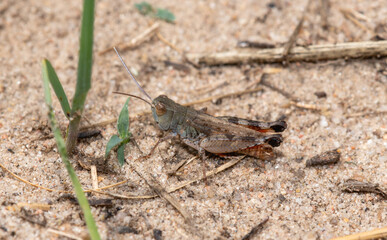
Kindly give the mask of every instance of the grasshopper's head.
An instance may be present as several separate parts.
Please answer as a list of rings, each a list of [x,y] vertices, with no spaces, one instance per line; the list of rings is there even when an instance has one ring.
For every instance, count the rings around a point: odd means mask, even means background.
[[[156,122],[162,130],[169,130],[170,128],[176,107],[175,108],[176,103],[165,95],[160,95],[152,101],[152,108],[151,106],[153,116]]]

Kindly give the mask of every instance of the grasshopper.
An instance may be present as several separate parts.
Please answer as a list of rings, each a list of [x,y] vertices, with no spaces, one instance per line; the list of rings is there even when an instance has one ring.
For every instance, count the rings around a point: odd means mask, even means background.
[[[124,94],[138,98],[148,103],[151,107],[153,117],[160,129],[164,131],[169,131],[175,136],[179,136],[182,142],[198,151],[203,160],[206,152],[222,156],[235,153],[247,155],[266,160],[274,157],[273,148],[279,146],[283,140],[282,136],[279,133],[284,131],[287,127],[286,121],[281,120],[269,122],[256,121],[229,116],[215,117],[208,114],[201,110],[196,110],[192,108],[181,105],[172,100],[165,95],[161,95],[153,100],[142,88],[131,73],[116,48],[114,48],[121,62],[133,80],[139,88],[152,102],[130,94]],[[155,149],[156,145],[151,152]]]

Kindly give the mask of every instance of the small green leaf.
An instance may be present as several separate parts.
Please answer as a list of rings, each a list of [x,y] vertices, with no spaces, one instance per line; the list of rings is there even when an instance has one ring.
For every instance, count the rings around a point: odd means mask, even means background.
[[[64,113],[67,118],[70,118],[70,114],[71,110],[67,97],[61,84],[55,71],[50,62],[46,59],[44,59],[42,63],[42,67],[43,77],[47,79],[50,83],[61,105],[62,109]],[[46,96],[48,96],[47,93]]]
[[[154,12],[153,7],[148,3],[144,1],[145,2],[143,2],[136,4],[135,5],[135,6],[141,14],[146,15],[147,15]]]
[[[118,161],[120,166],[122,167],[125,162],[125,158],[124,154],[125,144],[122,144],[122,145],[118,147],[117,151],[117,155]]]
[[[122,139],[126,138],[129,134],[129,118],[128,107],[128,103],[130,98],[128,98],[125,103],[120,113],[117,123],[117,127],[119,135]]]
[[[169,22],[173,22],[175,21],[175,17],[173,13],[166,9],[158,8],[155,10],[153,6],[147,2],[145,2],[145,1],[134,5],[135,6],[141,14],[150,16],[154,18],[156,18]]]
[[[175,21],[175,17],[173,13],[166,9],[164,9],[158,8],[156,13],[155,16],[155,17],[168,22],[173,22]]]
[[[116,135],[113,135],[110,139],[108,143],[107,143],[105,155],[105,157],[106,159],[108,155],[112,149],[122,143],[123,140]]]

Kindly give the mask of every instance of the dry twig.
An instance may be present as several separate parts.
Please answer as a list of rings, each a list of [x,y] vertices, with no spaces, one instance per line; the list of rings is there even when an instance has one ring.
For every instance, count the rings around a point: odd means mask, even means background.
[[[355,192],[360,193],[373,193],[378,194],[383,197],[381,198],[387,199],[387,192],[386,192],[377,184],[370,183],[358,181],[353,179],[349,179],[341,186],[341,190],[344,192],[348,192],[351,193]]]
[[[302,27],[302,25],[304,21],[307,10],[309,7],[311,1],[309,0],[308,0],[307,4],[304,10],[301,18],[299,22],[294,30],[291,35],[289,39],[285,45],[284,44],[282,55],[283,60],[287,60],[287,57],[290,51],[293,47],[296,41],[298,35]]]
[[[352,10],[344,9],[340,9],[340,11],[344,16],[346,18],[349,20],[358,27],[365,31],[369,31],[369,29],[363,25],[360,21],[358,21],[355,14]]]
[[[20,177],[11,171],[2,164],[0,162],[0,167],[17,179],[22,182],[37,188],[43,189],[50,192],[56,192],[61,193],[70,194],[74,193],[72,191],[68,191],[53,189],[49,188],[36,184],[32,183],[25,179]],[[130,180],[125,180],[123,181],[96,189],[88,189],[84,191],[85,193],[90,192],[97,192],[97,191],[115,187],[126,183]]]
[[[96,193],[109,196],[120,199],[149,199],[157,197],[159,195],[153,194],[155,195],[125,195],[112,193],[99,190],[95,190],[91,189],[88,191],[91,192]]]
[[[129,48],[133,48],[138,46],[145,41],[158,30],[159,26],[160,26],[158,22],[156,22],[144,31],[141,34],[134,38],[128,43],[123,43],[117,44],[117,47],[121,49],[121,51],[125,50]],[[114,49],[112,48],[114,47],[110,47],[106,49],[99,52],[99,53],[97,54],[102,55]]]
[[[316,111],[322,112],[327,110],[323,108],[321,108],[313,104],[307,104],[299,102],[291,101],[290,100],[289,104],[301,109]]]
[[[287,59],[289,62],[300,61],[309,61],[330,60],[344,58],[362,58],[387,56],[387,41],[366,41],[364,42],[356,42],[320,45],[312,45],[304,47],[296,47],[292,48],[288,55]],[[191,62],[198,64],[201,63],[209,65],[236,64],[248,62],[256,62],[269,63],[282,62],[282,56],[284,49],[282,46],[281,48],[267,49],[237,49],[226,52],[210,53],[192,53],[186,54],[186,58]]]
[[[67,191],[52,189],[41,186],[37,184],[32,183],[25,179],[20,177],[14,173],[12,172],[2,164],[0,162],[0,167],[10,174],[11,175],[20,181],[27,184],[37,188],[43,189],[50,192],[68,193],[72,193],[71,191]]]
[[[335,238],[330,240],[364,240],[379,239],[383,239],[387,237],[387,227],[383,227],[385,228],[375,229],[371,231],[364,232],[346,236]]]
[[[93,189],[98,189],[98,183],[97,170],[95,165],[92,165],[91,168],[91,176]]]
[[[349,114],[345,114],[344,117],[349,118],[358,117],[362,117],[372,115],[380,115],[387,114],[387,111],[371,111],[367,112],[358,112]]]
[[[214,100],[222,99],[224,98],[238,96],[245,94],[261,91],[262,89],[262,87],[256,87],[258,88],[244,90],[235,92],[233,93],[223,94],[212,96],[195,101],[183,104],[181,105],[186,106],[190,106],[207,102]]]
[[[248,240],[253,238],[251,237],[255,237],[254,236],[262,231],[265,223],[269,220],[269,217],[267,217],[256,226],[247,234],[241,239],[244,240]]]
[[[130,164],[131,168],[140,176],[155,193],[169,202],[184,218],[187,223],[187,224],[192,225],[194,222],[191,215],[187,212],[173,196],[168,193],[154,177],[150,176],[149,177],[140,172],[135,168],[133,164]]]
[[[184,166],[188,164],[194,160],[198,158],[198,156],[195,156],[187,160],[183,160],[181,161],[177,164],[169,171],[168,170],[168,175],[173,176],[171,175],[176,175],[177,171],[178,171]]]
[[[98,127],[105,126],[109,124],[117,122],[117,118],[113,118],[113,119],[106,120],[93,124],[86,126],[84,126],[80,127],[80,130],[82,130]]]
[[[81,240],[84,238],[80,237],[79,237],[75,235],[71,234],[61,231],[50,228],[47,231],[57,235],[66,237],[72,239],[77,240]]]
[[[233,166],[242,160],[245,156],[244,156],[237,158],[233,159],[217,168],[208,172],[206,172],[206,176],[202,176],[192,180],[189,180],[175,187],[171,188],[168,189],[169,194],[170,193],[178,190],[182,188],[195,182],[198,182],[206,178],[208,178],[216,174],[229,168]]]
[[[170,42],[165,38],[162,36],[160,32],[156,32],[158,33],[156,34],[160,41],[161,41],[167,45],[169,46],[180,54],[184,53],[183,52],[183,51]]]
[[[323,28],[326,29],[327,29],[329,25],[328,21],[329,9],[330,7],[329,0],[320,0],[321,8],[320,12],[321,18],[321,23]]]

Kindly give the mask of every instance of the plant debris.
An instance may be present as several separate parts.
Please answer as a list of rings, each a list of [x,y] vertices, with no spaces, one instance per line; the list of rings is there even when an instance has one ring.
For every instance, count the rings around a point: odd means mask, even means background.
[[[315,156],[306,161],[306,167],[308,167],[320,165],[325,165],[334,164],[340,161],[340,153],[339,153],[336,148],[335,150],[331,150]]]
[[[352,192],[361,193],[373,193],[378,194],[384,198],[385,199],[387,199],[387,193],[377,184],[365,182],[363,182],[353,179],[349,179],[345,181],[345,182],[341,187],[341,191],[345,192],[354,193]]]

